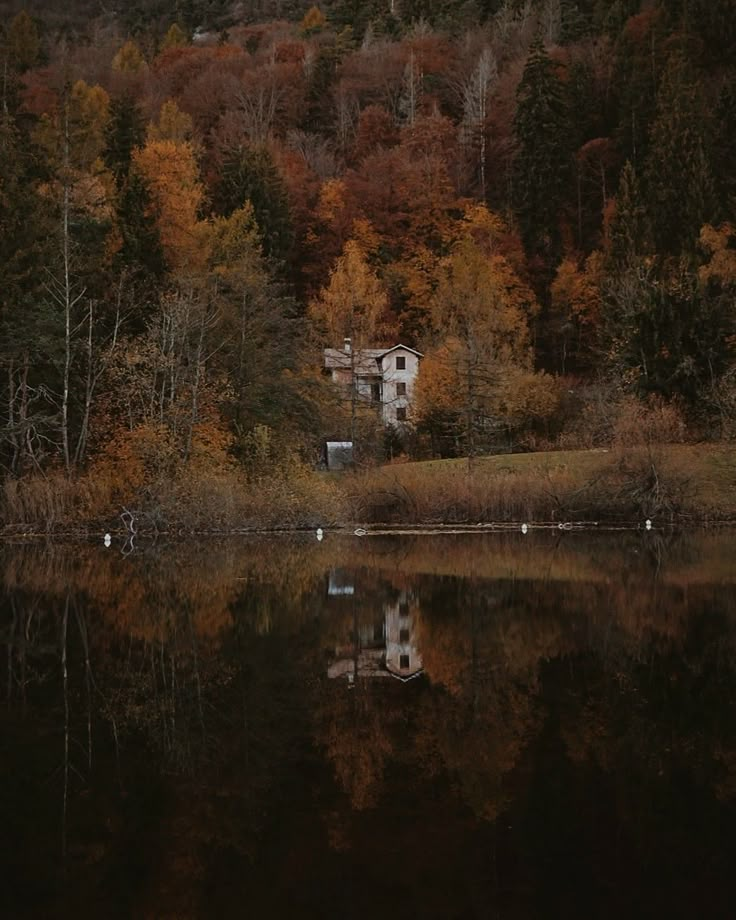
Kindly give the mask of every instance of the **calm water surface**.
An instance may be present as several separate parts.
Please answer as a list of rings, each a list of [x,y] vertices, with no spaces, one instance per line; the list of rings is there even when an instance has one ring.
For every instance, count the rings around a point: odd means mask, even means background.
[[[675,538],[643,533],[621,536],[564,534],[345,538],[141,545],[136,547],[0,545],[0,635],[4,646],[0,735],[0,833],[2,864],[1,917],[190,918],[528,918],[735,917],[736,902],[736,534]]]

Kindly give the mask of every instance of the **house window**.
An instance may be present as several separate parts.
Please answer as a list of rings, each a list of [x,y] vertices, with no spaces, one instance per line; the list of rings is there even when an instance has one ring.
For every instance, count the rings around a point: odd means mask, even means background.
[[[404,644],[409,642],[410,636],[410,631],[407,627],[403,629],[400,629],[399,634],[399,639],[400,643]]]
[[[397,407],[396,411],[396,415],[397,421],[405,421],[407,416],[406,415],[406,407]]]
[[[384,622],[378,622],[374,624],[373,637],[374,641],[381,641],[384,637]]]
[[[406,396],[406,383],[402,382],[396,383],[396,395],[400,397],[402,396]]]
[[[399,607],[399,613],[400,617],[408,617],[409,613],[409,602],[400,602]]]
[[[371,398],[373,402],[381,402],[381,390],[380,383],[374,381],[371,385]]]
[[[402,356],[396,356],[396,370],[406,370],[406,358]]]
[[[400,669],[410,669],[410,655],[400,655]]]

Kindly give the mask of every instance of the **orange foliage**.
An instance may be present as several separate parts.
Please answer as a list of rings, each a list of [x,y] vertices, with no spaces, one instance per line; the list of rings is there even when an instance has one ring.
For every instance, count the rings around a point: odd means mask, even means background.
[[[169,265],[175,269],[191,268],[201,264],[203,256],[198,225],[198,213],[203,201],[204,191],[199,179],[199,171],[192,146],[188,143],[176,143],[170,140],[151,140],[142,148],[135,151],[133,157],[134,166],[146,180],[150,188],[154,202],[154,213],[158,221],[162,244]]]

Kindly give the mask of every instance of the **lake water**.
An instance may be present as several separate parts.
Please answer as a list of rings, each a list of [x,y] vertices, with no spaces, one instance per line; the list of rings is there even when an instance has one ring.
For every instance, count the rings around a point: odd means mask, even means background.
[[[0,913],[3,917],[188,918],[649,918],[736,917],[736,535],[669,536],[643,532],[620,535],[563,533],[314,538],[122,545],[0,545],[0,633],[4,647],[0,736],[0,833],[3,872]]]

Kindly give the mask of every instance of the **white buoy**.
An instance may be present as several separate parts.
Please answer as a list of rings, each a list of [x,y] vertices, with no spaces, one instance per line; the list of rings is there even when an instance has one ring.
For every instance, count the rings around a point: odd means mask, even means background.
[[[316,534],[317,540],[321,542],[323,540],[324,534],[322,528],[318,528],[316,532]]]
[[[645,526],[646,530],[650,531],[652,528],[652,521],[648,518],[645,522]]]
[[[365,529],[361,528],[357,528],[353,533],[357,536],[364,536],[368,533]]]
[[[524,522],[521,526],[521,531],[524,535],[525,534],[528,532],[528,525],[525,523]]]
[[[104,536],[104,540],[103,540],[105,547],[110,547],[111,545],[111,534],[107,532]]]

